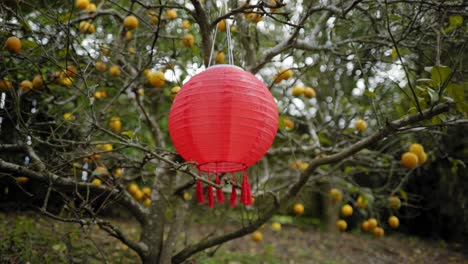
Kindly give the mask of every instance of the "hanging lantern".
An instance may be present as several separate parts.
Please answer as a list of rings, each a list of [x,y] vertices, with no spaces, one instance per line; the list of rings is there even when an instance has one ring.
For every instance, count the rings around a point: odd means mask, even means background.
[[[215,184],[221,184],[218,173],[233,173],[232,181],[236,183],[235,172],[242,172],[241,202],[246,205],[252,205],[252,198],[246,172],[247,168],[255,164],[267,152],[274,140],[278,126],[278,110],[273,97],[265,85],[252,74],[232,65],[219,65],[211,67],[190,79],[176,96],[169,114],[169,132],[174,145],[177,151],[186,161],[195,162],[199,171],[206,172],[210,181],[210,173],[215,173]],[[196,191],[198,202],[204,202],[203,190],[201,181],[197,181]],[[233,206],[237,204],[237,190],[233,185],[229,204]],[[208,185],[208,206],[212,207],[214,203],[213,187]],[[222,190],[218,189],[216,194],[218,202],[224,202],[224,196]]]

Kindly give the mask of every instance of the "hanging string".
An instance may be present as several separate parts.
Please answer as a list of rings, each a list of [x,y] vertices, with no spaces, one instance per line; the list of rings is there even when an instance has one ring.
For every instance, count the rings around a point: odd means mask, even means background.
[[[231,32],[230,27],[228,20],[229,19],[225,19],[224,21],[226,26],[227,37],[228,55],[228,62],[230,65],[234,65],[233,52],[233,48]],[[214,35],[212,43],[208,65],[210,68],[213,58],[214,51],[216,39],[218,29],[217,25],[214,30]],[[224,1],[224,10],[226,14],[228,11],[228,0]],[[221,12],[223,8],[220,8],[218,16],[221,16]]]
[[[225,20],[226,26],[227,35],[228,51],[228,60],[230,65],[234,65],[233,56],[233,48],[231,35],[230,26],[227,19]],[[227,14],[228,10],[228,0],[226,0],[225,3],[225,11]]]

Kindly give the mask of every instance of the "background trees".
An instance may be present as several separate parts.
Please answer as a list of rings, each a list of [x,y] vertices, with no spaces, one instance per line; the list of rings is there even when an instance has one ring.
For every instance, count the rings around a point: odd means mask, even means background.
[[[55,1],[9,1],[1,3],[2,44],[13,35],[21,40],[21,49],[17,52],[17,43],[7,44],[1,51],[0,85],[6,96],[0,142],[0,168],[2,185],[18,190],[22,199],[33,205],[38,212],[57,220],[97,226],[123,241],[147,263],[181,262],[198,252],[254,231],[281,209],[287,210],[294,201],[303,200],[300,190],[314,190],[326,197],[330,186],[342,190],[344,197],[342,203],[352,204],[363,218],[376,217],[382,226],[388,214],[405,214],[387,209],[388,196],[398,196],[406,207],[417,204],[421,197],[407,193],[406,184],[428,167],[424,163],[411,171],[400,164],[400,157],[414,141],[422,143],[426,150],[429,164],[440,157],[448,125],[464,124],[467,110],[464,63],[466,59],[466,4],[460,1],[257,1],[243,3],[236,1],[103,1],[91,2],[81,0],[74,3]],[[265,158],[251,171],[255,204],[252,208],[228,208],[221,206],[210,212],[190,199],[196,175],[173,150],[167,131],[167,117],[171,102],[184,82],[210,64],[227,62],[227,26],[232,32],[234,63],[255,74],[269,87],[277,101],[281,122],[274,145]],[[239,220],[237,231],[225,232],[214,225],[212,237],[200,241],[181,242],[189,218],[198,219],[207,215],[216,217],[220,222]],[[118,207],[126,209],[143,226],[139,241],[131,240],[116,226],[101,217],[102,211]],[[444,154],[445,165],[460,171],[465,167],[462,156],[452,157]],[[366,129],[357,130],[354,125],[359,118],[366,122]],[[358,196],[368,204],[359,209]],[[334,224],[337,213],[333,210],[329,217]],[[4,200],[11,200],[11,194],[4,194]]]

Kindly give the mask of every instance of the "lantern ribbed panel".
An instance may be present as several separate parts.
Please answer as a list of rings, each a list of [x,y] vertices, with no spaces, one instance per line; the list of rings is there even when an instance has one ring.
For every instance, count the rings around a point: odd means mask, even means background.
[[[209,68],[188,81],[177,95],[171,109],[169,116],[169,132],[177,152],[187,161],[193,161],[197,163],[200,170],[208,172],[226,172],[241,171],[254,164],[266,153],[275,138],[278,125],[278,110],[272,95],[262,82],[250,73],[234,66],[221,65]]]

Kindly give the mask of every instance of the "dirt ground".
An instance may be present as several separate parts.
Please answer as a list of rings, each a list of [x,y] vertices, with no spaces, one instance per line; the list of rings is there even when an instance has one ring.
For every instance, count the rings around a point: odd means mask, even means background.
[[[203,263],[207,264],[216,263],[238,264],[245,263],[313,263],[334,264],[363,263],[432,263],[443,264],[457,263],[468,264],[468,256],[462,253],[463,245],[453,245],[440,241],[429,241],[396,233],[380,238],[354,231],[350,233],[332,233],[321,231],[315,228],[302,228],[292,225],[283,225],[281,231],[273,231],[269,224],[259,230],[263,235],[263,240],[257,243],[253,241],[250,235],[231,241],[216,249],[214,255],[209,257],[213,250],[208,251],[207,254],[200,254],[191,259],[188,263]],[[81,227],[76,224],[61,223],[33,214],[6,214],[0,212],[0,263],[140,263],[138,256],[123,244],[96,228],[88,227]],[[131,237],[138,238],[138,227],[134,222],[121,220],[114,220],[115,224]],[[203,237],[210,232],[210,225],[191,225],[191,230],[188,234],[192,238]]]

